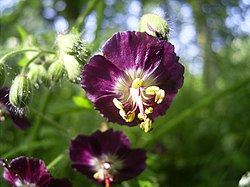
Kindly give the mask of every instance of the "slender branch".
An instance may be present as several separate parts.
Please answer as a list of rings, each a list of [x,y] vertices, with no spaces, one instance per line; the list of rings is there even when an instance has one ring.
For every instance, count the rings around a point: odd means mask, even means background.
[[[6,54],[0,58],[0,63],[5,63],[8,58],[15,55],[28,52],[41,52],[50,54],[54,54],[57,52],[48,50],[36,49],[22,49],[20,50],[12,51]]]
[[[24,65],[22,69],[21,74],[25,74],[25,72],[30,64],[35,60],[40,57],[43,53],[44,52],[39,52],[38,54],[31,59]]]
[[[51,169],[63,159],[65,155],[65,152],[68,150],[64,150],[66,151],[62,151],[64,152],[60,154],[53,160],[47,165],[47,169],[50,170]]]
[[[30,107],[30,110],[34,113],[40,117],[45,121],[50,124],[55,128],[61,131],[65,137],[69,139],[71,138],[71,134],[64,128],[63,128],[61,124],[60,124],[48,117],[43,114],[35,109],[36,108]]]
[[[14,149],[12,149],[8,152],[2,155],[2,158],[5,158],[12,157],[19,154],[19,153],[23,152],[37,149],[42,147],[46,147],[46,149],[50,147],[50,146],[54,146],[56,144],[53,141],[49,140],[39,140],[41,141],[29,142],[25,143],[21,142],[20,145],[16,146],[16,148]]]
[[[98,3],[100,2],[96,0],[92,0],[90,1],[89,1],[86,7],[79,16],[76,21],[74,28],[76,28],[78,31],[82,29],[86,16],[93,10],[94,6],[96,6],[97,2]]]
[[[35,119],[35,120],[32,130],[28,139],[26,140],[30,141],[34,141],[36,138],[39,131],[39,129],[41,122],[41,118],[38,114]],[[42,103],[39,110],[41,111],[41,114],[44,114],[46,110],[48,103],[50,95],[51,91],[50,93],[47,89],[44,94],[43,99],[41,103]]]

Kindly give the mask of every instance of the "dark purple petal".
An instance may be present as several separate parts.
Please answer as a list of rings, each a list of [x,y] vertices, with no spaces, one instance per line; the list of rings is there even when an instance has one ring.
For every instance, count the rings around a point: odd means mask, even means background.
[[[148,116],[153,119],[154,119],[158,116],[164,115],[166,112],[166,111],[170,106],[172,102],[174,97],[177,94],[173,93],[167,93],[163,101],[160,105],[156,105],[154,108],[154,112]]]
[[[10,166],[11,170],[4,168],[4,173],[3,175],[5,180],[9,182],[10,184],[15,185],[15,182],[20,179],[24,181],[28,182],[32,184],[36,184],[41,187],[46,185],[50,180],[52,178],[50,174],[49,174],[43,161],[33,158],[21,157],[17,157],[19,158],[14,159],[10,162]]]
[[[100,55],[95,55],[95,56],[91,58],[89,63],[85,65],[82,74],[82,81],[81,85],[85,90],[89,99],[93,102],[99,97],[103,95],[112,94],[113,94],[113,88],[115,84],[115,78],[121,75],[121,71],[118,69],[110,62]]]
[[[51,179],[50,182],[46,187],[72,187],[72,184],[69,180],[65,179]]]
[[[104,44],[103,49],[103,56],[116,66],[118,68],[123,71],[130,69],[143,69],[146,71],[154,68],[158,66],[162,57],[162,50],[163,48],[161,42],[155,37],[153,37],[145,33],[139,32],[133,32],[127,31],[129,32],[119,32],[114,35]]]
[[[120,156],[119,158],[123,160],[124,167],[120,170],[118,176],[117,175],[118,182],[126,180],[128,180],[137,176],[146,168],[146,151],[142,149],[132,149],[134,150],[129,150],[126,152],[122,154],[121,152],[119,155]]]
[[[116,96],[115,94],[111,94],[109,95],[105,95],[101,97],[100,97],[96,100],[94,104],[95,108],[96,109],[100,111],[101,115],[106,117],[108,121],[117,123],[121,125],[133,126],[138,125],[139,122],[140,121],[135,119],[134,121],[129,123],[122,119],[120,115],[119,116],[119,111],[115,106],[112,100],[117,97]]]
[[[30,121],[23,115],[20,116],[19,114],[13,114],[13,112],[9,113],[11,114],[10,116],[14,123],[15,127],[19,129],[24,130],[30,127],[31,125]]]
[[[9,102],[8,96],[9,92],[9,88],[8,87],[4,87],[0,89],[0,102],[5,105]]]
[[[9,101],[9,89],[8,87],[4,87],[0,89],[0,104],[4,105],[7,111],[7,115],[12,119],[14,124],[16,128],[23,130],[29,128],[31,125],[30,121],[25,117],[24,112],[18,112],[18,111]]]
[[[112,129],[110,129],[104,132],[98,131],[97,131],[90,136],[93,137],[101,144],[102,149],[102,153],[107,154],[114,154],[120,150],[121,149],[129,149],[130,147],[130,143],[129,141],[122,131],[115,131]]]
[[[92,169],[91,160],[101,155],[101,149],[102,149],[100,144],[95,138],[87,136],[82,135],[78,135],[76,139],[71,141],[70,150],[70,157],[72,161],[72,167],[76,170],[81,172],[91,178],[93,177],[94,172]]]
[[[157,77],[157,81],[158,85],[161,89],[164,89],[166,93],[177,93],[179,88],[181,88],[183,84],[184,78],[183,76],[184,72],[184,67],[178,62],[179,58],[180,57],[177,57],[174,51],[174,47],[171,43],[164,41],[161,42],[164,44],[164,51],[163,58],[160,64],[157,69],[153,72],[152,73],[154,77]]]

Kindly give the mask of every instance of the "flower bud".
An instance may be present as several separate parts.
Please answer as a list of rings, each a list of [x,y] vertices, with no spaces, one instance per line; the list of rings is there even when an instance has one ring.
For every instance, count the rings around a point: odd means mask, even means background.
[[[43,84],[41,83],[47,84],[48,80],[48,77],[46,68],[41,64],[31,64],[29,67],[29,71],[27,75],[30,80],[30,81],[32,85]]]
[[[24,75],[19,75],[17,76],[16,76],[10,88],[9,97],[10,103],[18,108],[21,108],[26,106],[26,105],[30,103],[32,96],[32,86],[30,81],[28,77]]]
[[[168,40],[169,28],[168,24],[167,23],[164,19],[159,16],[155,14],[147,14],[143,16],[142,16],[140,20],[140,24],[139,29],[140,32],[146,32],[150,35],[158,37],[161,40]]]
[[[80,42],[78,41],[81,41],[79,35],[73,34],[60,34],[59,36],[58,34],[57,41],[59,49],[66,53],[70,54],[74,53],[74,49],[76,44]]]
[[[5,65],[2,63],[0,63],[0,87],[2,87],[5,81],[6,74]]]
[[[74,83],[79,83],[81,79],[82,64],[79,63],[74,56],[66,54],[67,53],[62,53],[63,64],[67,73],[68,77],[69,80]]]
[[[54,62],[49,66],[48,73],[49,80],[53,81],[54,82],[58,82],[61,77],[63,76],[64,70],[64,66],[62,61],[60,60],[58,60]]]
[[[57,41],[59,49],[65,53],[75,56],[77,60],[81,63],[86,63],[87,59],[88,58],[90,54],[88,49],[87,48],[85,44],[81,39],[79,35],[75,34],[70,34],[62,35],[62,34],[57,37]]]

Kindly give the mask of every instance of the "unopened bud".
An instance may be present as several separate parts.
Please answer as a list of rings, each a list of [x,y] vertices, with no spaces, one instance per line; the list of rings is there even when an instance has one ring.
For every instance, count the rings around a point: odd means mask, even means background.
[[[0,63],[0,87],[2,87],[4,85],[5,81],[6,74],[5,65],[2,63]]]
[[[79,63],[74,56],[63,53],[62,54],[63,64],[67,73],[68,77],[69,80],[74,83],[79,83],[81,79],[82,64]]]
[[[57,41],[59,49],[66,53],[70,54],[74,53],[74,48],[76,44],[76,42],[77,44],[79,40],[80,42],[80,38],[79,35],[73,34],[60,34],[59,36],[58,34]]]
[[[11,104],[19,108],[23,108],[24,107],[28,104],[30,103],[32,96],[32,86],[30,81],[28,77],[24,75],[20,75],[16,76],[10,88],[9,95],[9,99]]]
[[[54,62],[49,66],[48,73],[49,79],[54,82],[58,82],[61,77],[63,76],[64,70],[64,66],[61,60],[58,60]]]
[[[45,65],[39,64],[31,64],[29,67],[29,71],[27,75],[30,80],[31,84],[33,85],[45,83],[46,85],[48,81],[47,71],[45,67],[43,66]]]
[[[80,37],[80,35],[74,34],[70,34],[62,35],[62,34],[57,37],[57,41],[59,49],[65,53],[75,56],[77,60],[81,63],[86,63],[87,59],[90,55],[90,53],[85,44]]]
[[[168,24],[167,23],[164,19],[159,16],[155,14],[147,14],[143,16],[142,16],[140,20],[140,24],[139,29],[140,32],[146,32],[150,35],[158,37],[161,40],[168,40],[169,28]]]

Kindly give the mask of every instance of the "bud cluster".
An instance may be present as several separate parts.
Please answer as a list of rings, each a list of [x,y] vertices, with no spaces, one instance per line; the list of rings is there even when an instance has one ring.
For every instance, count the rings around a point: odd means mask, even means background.
[[[85,64],[87,59],[89,56],[89,52],[84,43],[81,39],[79,35],[75,34],[67,34],[65,35],[59,35],[57,39],[57,42],[60,52],[59,60],[61,61],[67,74],[69,80],[74,83],[78,83],[81,79],[80,76],[82,69],[83,64]]]

